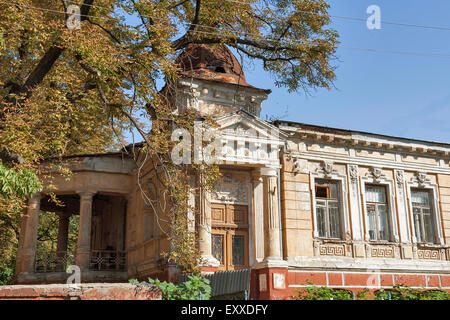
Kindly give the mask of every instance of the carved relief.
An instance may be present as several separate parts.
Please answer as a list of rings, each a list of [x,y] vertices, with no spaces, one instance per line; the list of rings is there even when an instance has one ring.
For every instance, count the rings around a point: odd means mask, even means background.
[[[418,249],[417,251],[417,255],[418,259],[435,260],[440,260],[441,258],[440,250],[421,249]]]
[[[317,171],[323,174],[324,174],[325,177],[331,177],[331,175],[336,174],[337,174],[337,171],[335,170],[333,162],[329,161],[323,161],[321,166]]]
[[[423,186],[427,185],[431,183],[431,180],[428,178],[426,173],[420,172],[416,172],[415,176],[411,179],[411,182],[415,182],[419,184],[419,186]]]
[[[214,186],[214,190],[211,195],[211,200],[218,202],[236,202],[247,203],[248,201],[247,178],[233,175],[230,173],[225,173],[222,177],[220,181]]]
[[[396,170],[395,173],[395,178],[399,188],[402,188],[404,184],[404,171],[402,170]]]
[[[350,179],[352,183],[356,183],[358,179],[358,166],[356,165],[350,165],[349,167],[349,171]]]
[[[378,258],[395,258],[395,251],[393,246],[372,246],[370,250],[371,257]]]
[[[345,256],[345,246],[343,245],[333,245],[325,244],[319,246],[319,251],[320,255],[343,256]]]
[[[372,167],[370,171],[368,172],[366,176],[373,179],[375,183],[376,182],[379,182],[385,179],[386,179],[386,177],[382,171],[382,168]]]

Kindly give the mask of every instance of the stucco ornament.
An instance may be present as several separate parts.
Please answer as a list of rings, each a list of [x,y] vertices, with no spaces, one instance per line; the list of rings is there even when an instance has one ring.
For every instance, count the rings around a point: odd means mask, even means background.
[[[372,167],[370,172],[366,175],[370,177],[375,181],[373,182],[378,182],[382,180],[386,179],[386,177],[383,173],[382,169],[377,167]]]
[[[358,166],[356,165],[350,165],[349,167],[349,171],[350,179],[352,183],[356,183],[358,179]]]
[[[211,195],[213,201],[226,202],[248,202],[248,196],[246,188],[246,179],[242,177],[235,176],[231,174],[227,173],[222,178],[219,182],[214,185],[214,190]]]
[[[428,178],[426,173],[421,172],[417,172],[415,177],[417,182],[420,186],[423,186],[429,184],[431,182],[429,178]]]
[[[399,187],[403,186],[404,184],[404,174],[403,170],[397,170],[396,169],[395,174],[396,181]]]
[[[331,177],[332,175],[337,173],[337,171],[335,170],[333,162],[329,161],[323,161],[322,164],[321,168],[318,169],[319,172],[323,173],[325,177]]]

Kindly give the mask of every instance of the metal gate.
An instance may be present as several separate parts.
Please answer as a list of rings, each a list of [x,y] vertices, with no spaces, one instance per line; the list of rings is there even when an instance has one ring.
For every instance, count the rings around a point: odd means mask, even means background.
[[[243,270],[223,271],[218,271],[204,276],[205,278],[210,280],[211,290],[211,295],[212,299],[222,297],[228,299],[238,298],[247,300],[249,295],[250,285],[250,279],[251,269],[241,269]],[[187,275],[180,274],[178,278],[179,283],[183,282],[187,280]]]

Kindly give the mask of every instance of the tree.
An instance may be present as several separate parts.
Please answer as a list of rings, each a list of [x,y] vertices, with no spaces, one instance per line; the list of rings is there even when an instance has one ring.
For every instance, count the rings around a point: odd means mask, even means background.
[[[285,87],[291,91],[307,91],[320,87],[330,88],[335,77],[334,69],[331,63],[337,46],[337,32],[329,28],[328,4],[323,0],[142,0],[100,1],[38,0],[17,0],[0,3],[0,65],[0,146],[6,152],[2,159],[14,169],[27,168],[34,169],[43,158],[102,151],[117,147],[123,140],[123,129],[135,126],[144,141],[144,150],[151,153],[150,160],[165,167],[163,183],[169,191],[169,197],[174,208],[171,218],[179,219],[187,209],[185,192],[186,182],[180,172],[187,169],[171,164],[167,156],[170,149],[170,129],[175,125],[189,125],[196,115],[180,117],[174,114],[171,96],[176,89],[177,67],[175,60],[178,54],[191,43],[216,45],[225,44],[233,48],[244,58],[262,61],[264,69],[275,76],[277,86]],[[217,171],[203,165],[195,169],[206,177],[205,181],[212,181]],[[148,119],[151,123],[152,135],[140,123],[137,116]],[[164,80],[170,85],[162,92],[158,85],[158,80]],[[191,243],[192,236],[177,235]],[[80,21],[79,29],[76,23],[78,17]]]

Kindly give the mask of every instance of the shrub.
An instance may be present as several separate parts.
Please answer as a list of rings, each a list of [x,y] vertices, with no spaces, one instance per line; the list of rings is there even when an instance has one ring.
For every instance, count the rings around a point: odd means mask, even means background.
[[[416,289],[403,285],[396,285],[391,289],[381,289],[375,292],[375,300],[450,300],[450,293],[446,291],[442,290],[434,289],[432,290]]]
[[[296,290],[295,295],[292,299],[301,300],[352,300],[353,296],[351,291],[343,289],[335,289],[324,286],[317,286],[313,285],[311,281],[307,280],[307,287],[301,290]]]
[[[161,290],[163,300],[209,300],[211,295],[210,281],[200,276],[189,275],[188,280],[180,284],[176,285],[173,283],[149,278],[149,283],[154,285]],[[132,279],[128,281],[133,284],[139,284],[139,283],[136,279]],[[146,284],[146,282],[141,282],[140,284]]]

